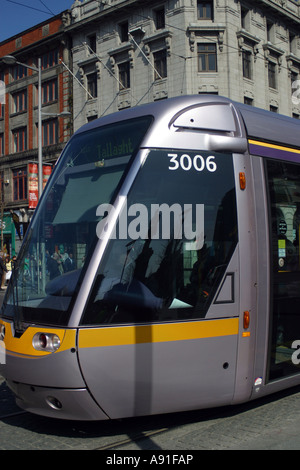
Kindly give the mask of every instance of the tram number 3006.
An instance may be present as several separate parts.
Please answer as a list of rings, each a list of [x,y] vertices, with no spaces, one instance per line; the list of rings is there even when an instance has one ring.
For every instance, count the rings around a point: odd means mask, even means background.
[[[171,170],[176,170],[180,168],[186,171],[193,169],[199,172],[206,170],[210,172],[215,172],[217,169],[217,165],[215,161],[215,157],[213,156],[204,157],[198,154],[192,157],[190,155],[186,154],[179,155],[174,153],[168,153],[168,157],[170,158],[170,163],[168,169]]]

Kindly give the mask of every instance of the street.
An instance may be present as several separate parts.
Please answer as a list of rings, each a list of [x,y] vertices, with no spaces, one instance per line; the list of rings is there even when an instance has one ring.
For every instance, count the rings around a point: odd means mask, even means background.
[[[30,414],[19,409],[15,404],[11,393],[7,388],[1,376],[0,379],[0,450],[81,450],[132,451],[141,450],[164,451],[169,450],[178,452],[204,450],[300,450],[300,387],[271,396],[254,402],[233,407],[195,411],[191,412],[106,422],[61,421]]]

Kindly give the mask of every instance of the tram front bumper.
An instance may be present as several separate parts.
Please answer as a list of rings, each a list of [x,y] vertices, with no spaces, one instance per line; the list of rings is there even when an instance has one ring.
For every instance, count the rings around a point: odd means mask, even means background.
[[[5,382],[15,395],[17,405],[21,408],[29,412],[36,414],[55,418],[73,420],[106,420],[110,418],[103,412],[95,402],[86,388],[76,389],[64,389],[35,386],[9,381]]]
[[[108,418],[94,400],[88,390],[82,376],[78,360],[76,344],[76,337],[77,331],[73,329],[57,329],[33,326],[29,326],[20,337],[14,335],[14,327],[12,322],[0,320],[0,328],[2,325],[2,337],[0,337],[0,346],[3,353],[0,357],[0,375],[5,379],[8,386],[16,396],[16,403],[24,410],[41,415],[63,419],[78,420],[103,420]],[[57,335],[60,340],[60,346],[56,352],[43,351],[35,347],[34,339],[38,335]]]

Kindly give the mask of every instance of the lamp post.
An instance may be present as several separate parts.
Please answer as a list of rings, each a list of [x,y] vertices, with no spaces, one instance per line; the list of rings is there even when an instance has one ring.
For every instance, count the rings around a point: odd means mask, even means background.
[[[34,70],[32,71],[38,72],[38,188],[39,200],[42,193],[43,188],[42,179],[42,99],[41,76],[41,60],[42,59],[38,58],[38,66],[36,67],[30,66],[18,61],[14,56],[10,55],[5,55],[7,56],[2,57],[2,62],[8,65],[13,65],[17,64],[29,69]]]

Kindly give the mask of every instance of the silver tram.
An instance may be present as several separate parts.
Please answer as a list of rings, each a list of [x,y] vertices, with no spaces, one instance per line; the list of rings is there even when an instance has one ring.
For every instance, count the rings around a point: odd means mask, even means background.
[[[100,420],[180,411],[245,402],[300,383],[300,258],[299,243],[300,221],[300,124],[297,120],[236,103],[222,97],[205,95],[181,97],[141,106],[103,117],[82,127],[67,144],[45,189],[23,243],[0,315],[1,374],[15,394],[18,406],[34,413],[66,419]]]

